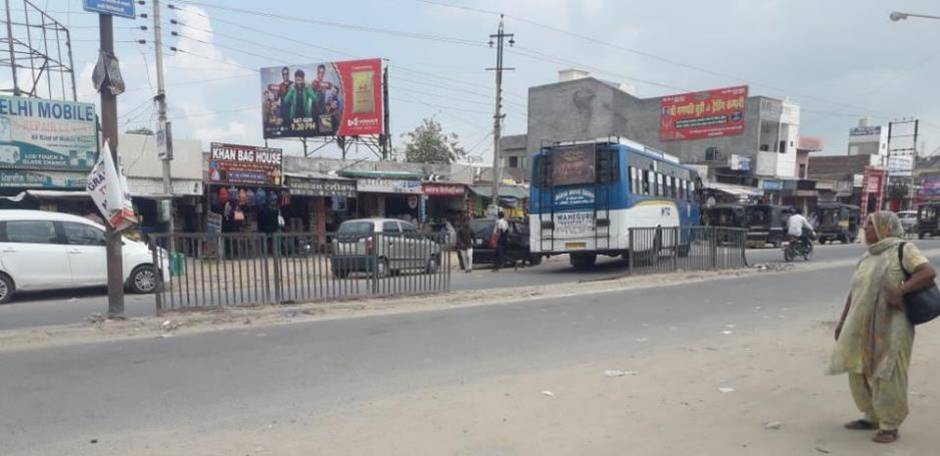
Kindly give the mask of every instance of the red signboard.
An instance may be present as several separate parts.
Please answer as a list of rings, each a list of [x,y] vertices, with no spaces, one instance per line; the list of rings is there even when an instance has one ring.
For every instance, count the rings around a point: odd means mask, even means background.
[[[383,115],[382,64],[380,59],[362,60],[262,68],[261,75],[263,130],[264,138],[326,136],[352,136],[379,135],[383,133]]]
[[[211,184],[220,185],[253,185],[280,186],[282,178],[282,149],[218,143],[212,142],[210,146],[209,168],[209,180]]]
[[[873,205],[873,211],[881,210],[883,202],[884,191],[886,180],[886,171],[882,168],[878,167],[866,166],[863,179],[860,209],[860,219],[863,225],[869,211],[869,206]]]
[[[425,195],[432,196],[463,196],[465,192],[465,187],[461,184],[424,183],[422,187],[422,191]]]
[[[739,86],[663,97],[661,100],[660,141],[688,140],[737,135],[743,134],[745,123],[744,119],[746,99],[748,92],[748,86]]]

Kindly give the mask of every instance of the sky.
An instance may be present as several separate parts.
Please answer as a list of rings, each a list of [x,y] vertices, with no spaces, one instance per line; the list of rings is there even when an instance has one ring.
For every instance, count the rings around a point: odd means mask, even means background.
[[[888,17],[891,10],[940,15],[940,4],[929,0],[708,0],[500,0],[347,0],[343,2],[284,0],[161,0],[168,104],[175,138],[200,139],[206,148],[211,141],[262,145],[259,68],[371,57],[385,58],[389,67],[393,145],[402,146],[402,134],[415,128],[425,118],[435,118],[447,131],[456,133],[474,161],[491,161],[494,82],[495,51],[486,44],[504,12],[506,32],[515,34],[516,46],[507,49],[505,65],[516,69],[504,75],[505,134],[525,133],[527,88],[556,81],[559,69],[584,68],[600,79],[631,84],[642,98],[744,84],[750,85],[750,94],[791,100],[801,106],[800,135],[823,137],[827,154],[845,154],[848,130],[866,115],[875,125],[906,117],[919,117],[925,155],[940,147],[940,87],[935,76],[940,70],[940,20],[915,19],[893,23]],[[115,19],[116,49],[128,90],[119,97],[119,126],[122,131],[140,127],[155,128],[156,114],[150,99],[155,93],[152,0],[137,10],[148,15],[147,19]],[[31,0],[71,29],[79,99],[91,102],[99,101],[90,80],[97,53],[97,17],[82,11],[82,0]],[[292,155],[302,150],[297,140],[270,141]],[[365,148],[351,152],[352,159],[372,156]],[[336,149],[324,148],[315,154],[335,157]],[[6,87],[10,75],[3,74],[0,81]]]

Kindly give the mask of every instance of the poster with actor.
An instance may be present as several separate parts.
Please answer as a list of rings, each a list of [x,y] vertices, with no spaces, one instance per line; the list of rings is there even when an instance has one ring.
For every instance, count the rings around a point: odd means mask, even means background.
[[[328,136],[344,136],[377,135],[382,133],[383,113],[381,59],[364,60],[281,66],[261,69],[263,128],[264,138]]]

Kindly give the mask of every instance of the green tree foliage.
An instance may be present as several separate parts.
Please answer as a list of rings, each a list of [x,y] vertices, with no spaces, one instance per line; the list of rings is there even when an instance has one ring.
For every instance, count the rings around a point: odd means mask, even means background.
[[[404,150],[406,161],[416,163],[450,164],[463,158],[468,154],[458,142],[458,135],[454,133],[447,134],[443,132],[441,124],[432,119],[425,119],[414,131],[401,135],[406,143]]]

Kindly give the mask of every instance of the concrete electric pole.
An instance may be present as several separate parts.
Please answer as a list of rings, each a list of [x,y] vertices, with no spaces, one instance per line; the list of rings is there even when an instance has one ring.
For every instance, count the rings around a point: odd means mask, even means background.
[[[492,197],[491,210],[495,216],[499,209],[499,188],[501,179],[500,154],[501,123],[505,115],[501,114],[502,92],[502,72],[505,70],[511,71],[515,68],[503,68],[504,39],[509,38],[508,44],[512,47],[515,43],[513,34],[504,33],[504,24],[503,15],[501,15],[497,34],[490,35],[489,45],[493,47],[495,38],[495,43],[497,51],[496,67],[486,69],[490,71],[495,71],[496,79],[496,92],[494,121],[493,176]]]
[[[122,242],[122,235],[112,227],[110,223],[105,223],[106,231],[106,244],[108,296],[108,317],[120,319],[124,317],[124,292]],[[119,166],[118,147],[117,96],[109,87],[105,86],[100,90],[101,106],[101,126],[103,139],[108,143],[115,166]],[[107,14],[99,14],[99,25],[100,47],[103,59],[114,58],[113,16]]]
[[[162,46],[162,31],[160,15],[161,11],[159,0],[152,0],[153,6],[154,34],[157,87],[158,92],[154,99],[158,106],[158,126],[157,139],[162,167],[163,188],[168,208],[168,234],[172,234],[174,230],[173,203],[173,190],[171,177],[172,141],[170,126],[167,121],[167,115]],[[170,251],[173,252],[173,246]]]

